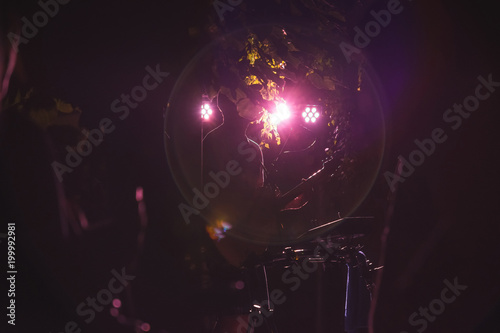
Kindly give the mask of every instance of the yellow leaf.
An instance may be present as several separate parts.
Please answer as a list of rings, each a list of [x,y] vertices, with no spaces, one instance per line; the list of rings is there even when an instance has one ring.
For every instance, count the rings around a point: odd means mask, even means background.
[[[19,89],[17,93],[13,104],[17,104],[21,102],[21,91],[20,93]]]
[[[324,84],[327,89],[330,90],[335,90],[335,86],[334,82],[330,77],[326,76],[323,79]]]
[[[325,89],[326,87],[322,77],[316,73],[311,73],[308,77],[309,80],[316,88],[321,89]]]
[[[245,78],[245,83],[248,85],[252,85],[261,84],[261,83],[257,76],[253,75],[251,75],[246,77]]]
[[[56,103],[56,109],[59,111],[63,113],[67,113],[68,114],[73,112],[74,110],[73,106],[69,103],[63,102],[62,100],[58,99],[54,99],[54,100]]]
[[[338,20],[342,22],[346,22],[345,16],[340,13],[340,12],[332,10],[332,11],[329,12],[329,14]]]

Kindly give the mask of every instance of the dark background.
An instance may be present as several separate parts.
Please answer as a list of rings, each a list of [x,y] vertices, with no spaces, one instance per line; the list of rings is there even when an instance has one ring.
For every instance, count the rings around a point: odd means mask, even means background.
[[[96,228],[65,238],[61,237],[57,190],[50,166],[50,150],[44,143],[44,134],[26,120],[9,118],[3,139],[4,171],[2,191],[6,221],[17,221],[19,252],[18,332],[60,332],[68,321],[75,320],[85,332],[132,332],[131,328],[120,324],[104,310],[90,325],[78,320],[74,310],[78,304],[107,285],[113,268],[119,271],[126,266],[136,277],[133,287],[121,296],[125,315],[151,322],[153,332],[191,332],[202,331],[204,303],[212,304],[217,292],[203,296],[203,271],[201,246],[211,247],[202,229],[185,226],[177,208],[182,199],[170,174],[164,150],[163,115],[172,88],[187,63],[209,39],[204,29],[209,16],[216,17],[211,3],[196,1],[168,2],[142,1],[72,1],[60,7],[59,13],[26,45],[21,45],[9,94],[34,86],[82,108],[80,125],[93,129],[104,116],[113,119],[116,129],[92,155],[92,161],[105,161],[105,169],[91,180],[99,183],[103,192],[81,191]],[[498,110],[500,94],[497,90],[455,132],[441,119],[444,111],[473,93],[479,74],[500,82],[498,37],[500,32],[492,2],[423,1],[402,2],[404,10],[363,50],[379,78],[386,121],[386,151],[378,180],[363,207],[377,215],[378,227],[367,250],[374,262],[385,265],[378,287],[377,306],[373,312],[375,332],[416,332],[408,323],[408,316],[440,295],[444,279],[455,279],[469,287],[427,328],[426,332],[498,332],[499,268],[498,227]],[[326,276],[339,283],[323,282],[324,290],[314,289],[320,276],[314,277],[277,312],[277,320],[286,332],[341,331],[343,270],[339,269]],[[415,148],[414,140],[428,138],[435,127],[444,128],[448,138],[398,189],[393,206],[386,199],[390,193],[382,173],[394,170],[399,154],[406,158]],[[154,68],[157,64],[171,75],[122,121],[109,111],[111,102],[141,83],[148,65]],[[348,7],[348,25],[363,27],[369,18],[369,10],[386,8],[386,1],[373,1]],[[143,186],[148,216],[148,226],[143,244],[136,241],[140,226],[135,197],[136,186]],[[39,8],[37,4],[24,1],[12,6],[18,16],[30,18]],[[77,170],[70,185],[76,194],[85,181],[84,171]],[[391,228],[386,243],[380,246],[381,232],[386,223]],[[319,295],[333,295],[322,299],[323,306],[316,301]],[[385,219],[389,207],[394,208],[394,214]],[[266,9],[267,4],[255,2],[255,7]],[[386,250],[380,258],[380,247]]]

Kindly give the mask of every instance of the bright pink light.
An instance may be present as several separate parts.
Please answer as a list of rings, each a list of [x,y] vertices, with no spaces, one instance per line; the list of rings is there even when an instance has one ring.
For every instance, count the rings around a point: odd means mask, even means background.
[[[290,118],[291,114],[289,107],[284,103],[279,103],[276,107],[276,111],[270,115],[270,121],[273,125],[277,125],[281,122],[289,118]]]
[[[201,106],[201,118],[204,120],[208,120],[212,114],[213,112],[209,104],[207,103],[206,103]]]
[[[313,124],[319,118],[320,114],[318,108],[315,106],[307,106],[302,113],[302,117],[303,117],[306,123],[312,122]]]
[[[290,118],[290,111],[288,106],[284,103],[279,103],[277,106],[276,110],[279,117],[283,120]]]

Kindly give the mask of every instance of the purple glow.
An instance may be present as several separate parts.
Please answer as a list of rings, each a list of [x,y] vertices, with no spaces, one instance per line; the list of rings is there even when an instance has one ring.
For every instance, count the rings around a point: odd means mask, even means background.
[[[139,186],[139,187],[136,188],[136,201],[139,202],[143,200],[143,188]]]
[[[116,317],[120,314],[119,313],[118,309],[115,308],[111,308],[110,311],[111,316]]]
[[[122,304],[120,299],[113,299],[113,303],[112,301],[113,307],[118,308],[120,308]]]
[[[84,210],[79,210],[78,217],[79,215],[79,219],[82,229],[87,229],[89,225],[88,221],[84,212],[82,211]]]
[[[140,325],[140,329],[144,332],[149,332],[151,328],[150,324],[148,323],[143,323]]]

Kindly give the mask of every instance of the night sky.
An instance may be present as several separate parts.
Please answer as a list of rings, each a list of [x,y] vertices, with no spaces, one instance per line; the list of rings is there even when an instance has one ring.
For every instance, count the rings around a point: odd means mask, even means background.
[[[27,120],[2,111],[2,200],[5,206],[0,233],[7,233],[6,223],[16,221],[18,280],[16,327],[8,326],[9,332],[63,332],[66,324],[73,321],[84,332],[134,332],[133,324],[121,324],[109,314],[109,305],[88,322],[74,310],[90,296],[95,297],[123,267],[136,277],[127,290],[119,293],[122,314],[151,324],[151,332],[210,332],[205,326],[207,308],[224,308],[235,299],[222,288],[225,274],[239,279],[240,273],[224,266],[214,273],[212,288],[204,289],[205,262],[219,262],[219,257],[199,221],[186,226],[177,207],[184,199],[172,175],[165,152],[164,121],[166,107],[174,87],[186,66],[212,38],[207,27],[219,17],[210,1],[71,1],[60,8],[27,44],[20,45],[16,67],[11,80],[8,99],[35,86],[41,95],[59,98],[81,108],[80,128],[97,129],[102,119],[109,118],[114,128],[81,166],[59,183],[50,167],[56,148],[48,139],[69,134],[42,131]],[[401,0],[402,9],[363,49],[381,103],[385,124],[385,148],[379,171],[371,190],[355,214],[376,216],[372,235],[367,236],[367,254],[376,265],[385,265],[377,277],[376,307],[371,311],[374,332],[463,332],[500,332],[498,317],[500,295],[499,205],[499,135],[500,79],[500,29],[492,2]],[[342,332],[345,268],[335,268],[311,277],[297,293],[287,293],[289,301],[275,311],[279,332]],[[363,28],[373,18],[369,11],[386,9],[390,1],[337,2],[346,12],[348,36],[355,38],[355,27]],[[64,236],[60,221],[61,185],[69,199],[62,206],[73,210],[70,200],[81,200],[91,228],[82,232],[69,225],[69,234]],[[434,137],[433,149],[413,171],[403,168],[404,179],[392,193],[386,175],[394,171],[399,157],[409,161],[421,143]],[[162,73],[144,100],[117,113],[112,104],[144,83],[143,79],[152,69]],[[286,14],[276,14],[274,6],[264,1],[252,1],[249,17],[264,22],[287,20]],[[468,288],[456,293],[457,298],[426,317],[418,307],[430,307],[434,299],[442,299],[442,290],[452,281]],[[41,9],[37,2],[20,1],[8,8],[18,19],[31,17]],[[464,104],[469,96],[478,96],[478,84],[484,97],[475,111],[451,114],[454,104]],[[144,189],[144,202],[147,212],[147,228],[142,229],[136,198],[136,188]],[[270,281],[280,287],[280,269],[271,269]],[[226,14],[229,21],[242,10],[238,7]],[[390,230],[385,242],[381,240],[384,227]],[[2,300],[7,294],[2,283]],[[2,327],[8,321],[2,313]],[[2,241],[1,252],[8,253]],[[415,311],[414,323],[408,320]],[[126,106],[122,100],[114,106]]]

